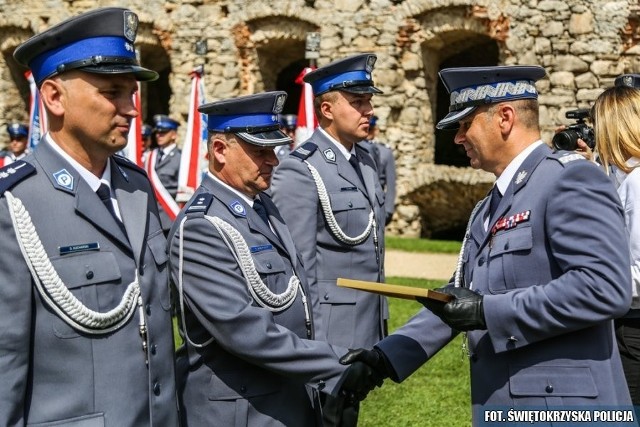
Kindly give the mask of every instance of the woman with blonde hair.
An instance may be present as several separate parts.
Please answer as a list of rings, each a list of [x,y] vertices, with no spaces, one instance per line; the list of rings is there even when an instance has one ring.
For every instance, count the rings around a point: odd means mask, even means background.
[[[597,99],[592,110],[595,129],[597,155],[602,166],[613,179],[623,206],[626,226],[628,231],[631,258],[633,298],[631,308],[627,315],[615,321],[617,339],[623,365],[633,404],[640,405],[640,255],[640,167],[640,94],[640,88],[621,85],[606,89]]]

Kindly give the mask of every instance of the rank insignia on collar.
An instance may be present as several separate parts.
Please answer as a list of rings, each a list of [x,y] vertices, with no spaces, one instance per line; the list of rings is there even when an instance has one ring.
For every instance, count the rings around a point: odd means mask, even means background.
[[[62,187],[69,190],[73,190],[73,177],[65,168],[59,171],[54,173],[53,176],[57,184]]]
[[[118,165],[118,169],[121,174],[123,177],[127,182],[129,181],[127,173],[119,166]]]
[[[515,184],[519,184],[524,180],[528,173],[527,171],[523,170],[519,172],[516,177]]]
[[[492,236],[501,230],[507,230],[516,227],[520,223],[528,221],[530,218],[531,211],[529,210],[507,217],[503,217],[499,219],[491,229]]]
[[[229,206],[229,207],[234,214],[238,216],[246,217],[246,211],[244,205],[238,200],[234,200]]]
[[[328,161],[332,162],[335,162],[336,158],[336,156],[334,152],[331,148],[329,148],[323,151],[324,158],[325,157]]]

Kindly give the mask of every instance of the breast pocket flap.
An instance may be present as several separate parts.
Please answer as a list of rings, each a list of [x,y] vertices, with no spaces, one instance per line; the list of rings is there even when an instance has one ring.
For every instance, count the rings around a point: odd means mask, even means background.
[[[67,288],[72,289],[82,286],[104,283],[113,282],[120,280],[121,274],[115,256],[112,252],[100,251],[97,252],[85,253],[60,257],[51,260],[53,266]]]
[[[238,372],[223,372],[218,375],[212,376],[209,392],[209,400],[228,400],[243,399],[270,394],[278,391],[281,386],[279,382],[272,377],[270,377],[263,372],[258,373]]]
[[[531,227],[523,227],[499,232],[493,237],[491,255],[494,256],[506,253],[513,252],[530,250],[533,246],[533,239]]]
[[[368,203],[362,193],[358,191],[344,191],[346,192],[334,193],[329,194],[332,212],[346,211],[356,209],[364,209],[368,207]]]

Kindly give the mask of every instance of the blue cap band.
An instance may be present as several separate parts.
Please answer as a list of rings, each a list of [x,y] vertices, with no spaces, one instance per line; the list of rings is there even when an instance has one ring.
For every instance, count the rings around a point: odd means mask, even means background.
[[[363,70],[353,71],[345,72],[335,75],[317,79],[317,80],[311,83],[314,94],[320,94],[337,88],[337,86],[344,87],[354,86],[349,84],[351,82],[358,82],[358,84],[363,85],[365,81],[372,85],[371,74]]]
[[[251,115],[243,114],[241,115],[208,115],[208,130],[220,132],[239,131],[251,132],[263,128],[279,125],[276,114],[257,114]]]
[[[135,50],[132,44],[123,37],[113,36],[100,36],[76,41],[68,44],[45,52],[34,58],[29,64],[29,66],[36,82],[39,83],[45,78],[55,74],[57,72],[60,65],[82,60],[87,60],[97,56],[117,57],[130,59],[132,64],[136,62]]]

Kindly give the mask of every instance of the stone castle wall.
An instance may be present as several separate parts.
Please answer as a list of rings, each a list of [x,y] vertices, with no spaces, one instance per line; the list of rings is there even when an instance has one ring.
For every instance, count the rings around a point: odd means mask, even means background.
[[[567,123],[564,112],[575,107],[586,107],[622,72],[640,72],[637,2],[593,0],[403,0],[287,0],[276,2],[242,0],[122,1],[56,0],[0,0],[0,123],[29,120],[22,71],[10,57],[14,48],[28,37],[68,17],[93,7],[113,5],[129,7],[140,15],[140,28],[137,43],[143,65],[164,71],[166,87],[160,96],[151,84],[141,87],[149,102],[164,97],[169,114],[186,124],[190,85],[189,72],[198,64],[204,64],[207,102],[277,88],[279,75],[293,63],[304,61],[305,37],[308,32],[320,32],[321,38],[318,66],[354,53],[373,52],[379,56],[373,78],[384,93],[374,98],[382,139],[395,150],[398,178],[398,210],[388,232],[400,235],[415,236],[463,229],[471,209],[486,191],[494,177],[466,167],[435,164],[437,146],[435,129],[440,107],[448,101],[438,90],[438,71],[448,61],[463,65],[479,65],[490,56],[486,46],[497,51],[496,64],[537,64],[546,67],[548,77],[539,82],[543,137],[549,142],[557,124]],[[194,48],[195,41],[206,41],[207,54],[198,56]],[[1,132],[0,144],[5,143],[6,133]]]

